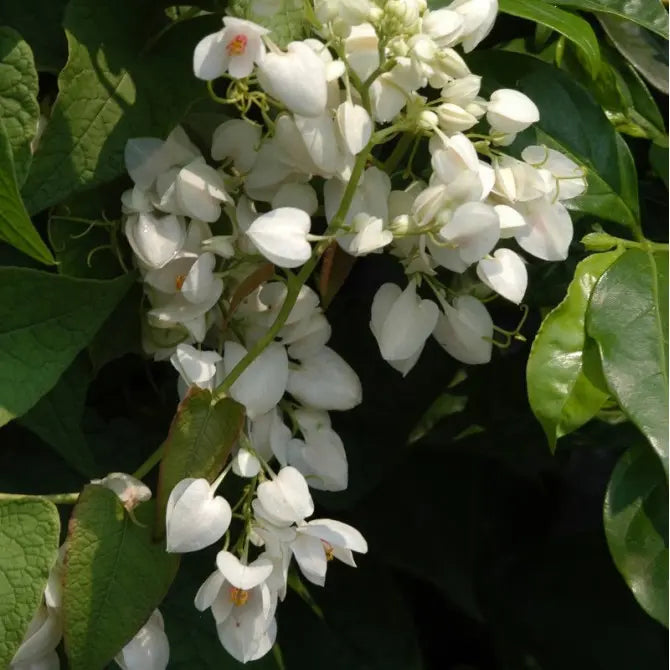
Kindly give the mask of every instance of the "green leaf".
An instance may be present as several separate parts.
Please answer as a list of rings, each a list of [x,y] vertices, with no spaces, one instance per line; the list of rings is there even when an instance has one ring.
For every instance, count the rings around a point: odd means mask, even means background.
[[[566,6],[592,12],[601,12],[625,19],[648,29],[667,39],[668,35],[668,14],[659,0],[544,0],[544,2],[554,5]]]
[[[34,227],[27,213],[18,190],[12,154],[12,148],[3,123],[0,118],[0,238],[26,254],[45,264],[51,264],[55,262],[49,250]]]
[[[586,321],[588,334],[596,340],[600,352],[604,374],[610,389],[620,406],[646,436],[661,459],[667,473],[668,466],[668,254],[661,252],[652,254],[639,249],[629,249],[602,275],[592,294]]]
[[[529,20],[558,32],[574,43],[583,53],[588,63],[591,74],[595,77],[600,69],[600,52],[597,38],[590,25],[587,21],[576,15],[535,0],[499,0],[500,11],[507,14]]]
[[[38,70],[56,73],[61,69],[66,60],[67,50],[65,35],[62,24],[63,16],[67,0],[4,0],[0,5],[0,24],[16,29],[31,46],[34,53]]]
[[[660,147],[655,144],[651,144],[649,151],[649,160],[654,171],[663,182],[668,189],[669,184],[669,153],[668,148]]]
[[[0,667],[7,668],[22,640],[28,626],[41,603],[49,572],[56,559],[59,539],[60,523],[56,507],[50,502],[33,499],[29,500],[0,501]]]
[[[157,498],[157,529],[160,536],[164,532],[165,510],[168,498],[175,485],[185,477],[205,478],[212,481],[220,471],[238,437],[243,426],[245,414],[243,406],[230,398],[226,398],[212,406],[212,393],[194,386],[180,404],[170,427],[169,433],[164,445],[165,452],[161,462]]]
[[[608,397],[608,393],[599,389],[587,375],[584,363],[585,335],[585,318],[591,292],[602,274],[622,252],[613,251],[589,256],[578,265],[573,280],[570,284],[565,298],[544,320],[533,342],[527,365],[528,396],[531,408],[543,427],[551,448],[555,448],[557,439],[577,429],[596,415]]]
[[[666,477],[657,459],[647,445],[635,445],[626,451],[616,465],[609,483],[604,505],[604,524],[609,548],[615,563],[641,607],[655,619],[668,627],[668,489]]]
[[[45,395],[24,415],[19,419],[20,423],[40,437],[44,442],[48,444],[74,469],[89,479],[100,474],[81,427],[82,420],[88,387],[91,380],[90,366],[85,357],[80,355],[63,374],[56,385]]]
[[[163,543],[153,543],[151,525],[154,505],[150,502],[139,505],[133,512],[139,523],[132,520],[114,492],[102,486],[88,485],[84,489],[72,513],[66,545],[63,596],[64,638],[65,648],[72,670],[101,670],[138,631],[165,596],[178,568],[179,557],[166,552]]]
[[[19,186],[23,183],[28,172],[32,154],[30,144],[35,134],[40,111],[37,100],[38,80],[31,49],[16,31],[7,27],[0,27],[0,118],[4,124],[5,129],[12,151],[16,181]]]
[[[487,91],[502,87],[518,89],[529,96],[540,109],[540,121],[519,137],[513,148],[519,149],[531,143],[544,143],[565,152],[586,168],[588,193],[569,202],[569,207],[633,228],[638,227],[639,211],[635,165],[627,145],[617,134],[609,121],[590,93],[575,82],[571,76],[535,58],[526,55],[501,51],[477,51],[469,56],[468,62],[473,70],[484,76],[485,87]]]
[[[655,34],[627,20],[603,14],[598,16],[601,24],[617,48],[640,73],[655,87],[667,95],[670,90],[668,84],[669,71],[668,66],[668,48],[667,41]]]
[[[89,343],[101,325],[133,283],[134,275],[126,275],[112,281],[82,280],[69,278],[25,268],[0,268],[0,398],[0,426],[28,411],[44,395],[51,390],[79,352]]]
[[[181,120],[190,105],[206,93],[205,84],[194,77],[192,71],[193,46],[204,36],[221,26],[216,16],[205,16],[167,26],[156,25],[157,9],[152,0],[71,0],[67,7],[64,21],[69,47],[68,63],[59,76],[59,93],[23,191],[28,210],[35,213],[63,199],[73,192],[105,182],[124,172],[123,151],[128,138],[145,136],[164,137]],[[146,33],[154,29],[154,39]]]
[[[271,38],[281,47],[285,47],[289,42],[304,39],[307,35],[308,26],[305,17],[305,6],[302,0],[278,0],[269,11],[262,3],[258,3],[251,0],[231,0],[229,10],[231,14],[253,21],[269,29]]]

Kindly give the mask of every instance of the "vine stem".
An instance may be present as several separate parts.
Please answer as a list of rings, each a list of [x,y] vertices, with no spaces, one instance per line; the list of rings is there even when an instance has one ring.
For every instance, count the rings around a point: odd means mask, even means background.
[[[71,504],[75,504],[80,494],[76,493],[46,494],[45,495],[35,494],[24,494],[0,493],[0,501],[37,500],[45,500],[53,503],[66,505]]]

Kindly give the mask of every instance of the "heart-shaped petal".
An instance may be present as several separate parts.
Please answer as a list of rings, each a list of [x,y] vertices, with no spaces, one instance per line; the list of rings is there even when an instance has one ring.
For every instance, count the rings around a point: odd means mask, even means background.
[[[318,116],[324,111],[327,101],[327,82],[325,65],[319,56],[307,45],[301,42],[290,42],[287,47],[287,53],[267,53],[257,68],[257,74],[259,82],[265,91],[280,101],[291,111],[302,116]]]
[[[310,228],[310,218],[308,214],[300,209],[289,207],[281,207],[264,214],[255,219],[246,232],[248,236],[263,255],[273,263],[281,267],[288,268],[298,267],[307,261],[311,255],[311,247],[306,238]]]
[[[243,563],[233,554],[227,551],[220,551],[217,555],[216,560],[217,566],[220,572],[230,584],[239,589],[249,590],[263,583],[270,575],[273,569],[272,561],[268,558],[260,557],[248,565]]]
[[[350,101],[345,101],[337,107],[336,117],[338,126],[340,133],[349,152],[355,155],[359,153],[365,147],[371,136],[373,128],[373,124],[368,113],[365,108]]]
[[[187,478],[178,483],[171,492],[166,509],[167,551],[172,553],[196,551],[212,544],[221,538],[230,525],[232,514],[230,506],[226,500],[219,496],[213,497],[209,482],[205,479]]]
[[[519,304],[523,298],[527,286],[528,278],[526,267],[520,256],[512,250],[503,248],[495,251],[492,258],[481,259],[477,267],[477,275],[485,284],[502,296],[515,303]]]
[[[299,471],[291,466],[283,467],[274,480],[264,482],[259,485],[257,491],[257,496],[265,514],[269,520],[281,526],[299,522],[310,516],[314,510],[313,502],[305,479]]]

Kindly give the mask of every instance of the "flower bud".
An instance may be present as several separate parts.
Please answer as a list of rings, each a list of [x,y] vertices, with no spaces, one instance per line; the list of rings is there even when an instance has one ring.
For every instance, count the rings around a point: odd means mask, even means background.
[[[492,130],[507,134],[520,132],[539,120],[539,111],[537,107],[529,97],[518,91],[511,89],[498,89],[492,93],[488,106],[487,119],[491,126]]]

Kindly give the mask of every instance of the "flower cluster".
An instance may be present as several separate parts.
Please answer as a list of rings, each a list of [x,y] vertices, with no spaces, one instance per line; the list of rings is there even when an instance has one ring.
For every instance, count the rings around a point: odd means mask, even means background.
[[[194,599],[198,610],[211,609],[222,645],[243,663],[265,655],[276,639],[276,603],[284,598],[292,557],[308,581],[323,586],[328,561],[334,557],[354,566],[352,551],[366,552],[365,539],[352,527],[331,519],[308,520],[315,510],[308,488],[339,492],[348,486],[347,456],[341,439],[332,427],[329,412],[351,409],[362,401],[362,389],[356,373],[328,344],[332,330],[315,291],[306,284],[324,252],[336,245],[355,258],[387,251],[404,267],[407,285],[382,284],[371,303],[370,328],[383,358],[404,376],[413,368],[431,334],[451,356],[470,365],[490,361],[495,327],[481,297],[484,290],[520,305],[528,285],[524,253],[549,261],[565,259],[574,231],[564,202],[581,194],[587,185],[581,169],[563,154],[544,146],[527,146],[518,159],[504,152],[540,115],[530,98],[510,88],[494,91],[487,100],[480,94],[481,78],[470,71],[458,49],[469,53],[491,30],[497,11],[497,0],[453,0],[446,8],[429,11],[424,0],[316,0],[308,10],[313,36],[279,49],[264,26],[228,15],[220,31],[204,37],[194,50],[194,76],[207,81],[214,98],[240,109],[240,118],[225,121],[214,131],[207,159],[179,126],[166,139],[142,138],[129,141],[124,159],[134,186],[123,194],[124,226],[149,302],[143,333],[145,350],[157,359],[169,359],[179,373],[181,397],[193,386],[212,391],[214,402],[228,395],[245,407],[246,422],[230,463],[213,484],[203,479],[185,478],[170,493],[166,520],[168,552],[195,551],[224,539],[214,570]],[[216,491],[230,471],[248,481],[241,499],[233,506]],[[430,166],[414,170],[418,149],[427,149]],[[231,522],[238,517],[242,529],[232,543]]]

